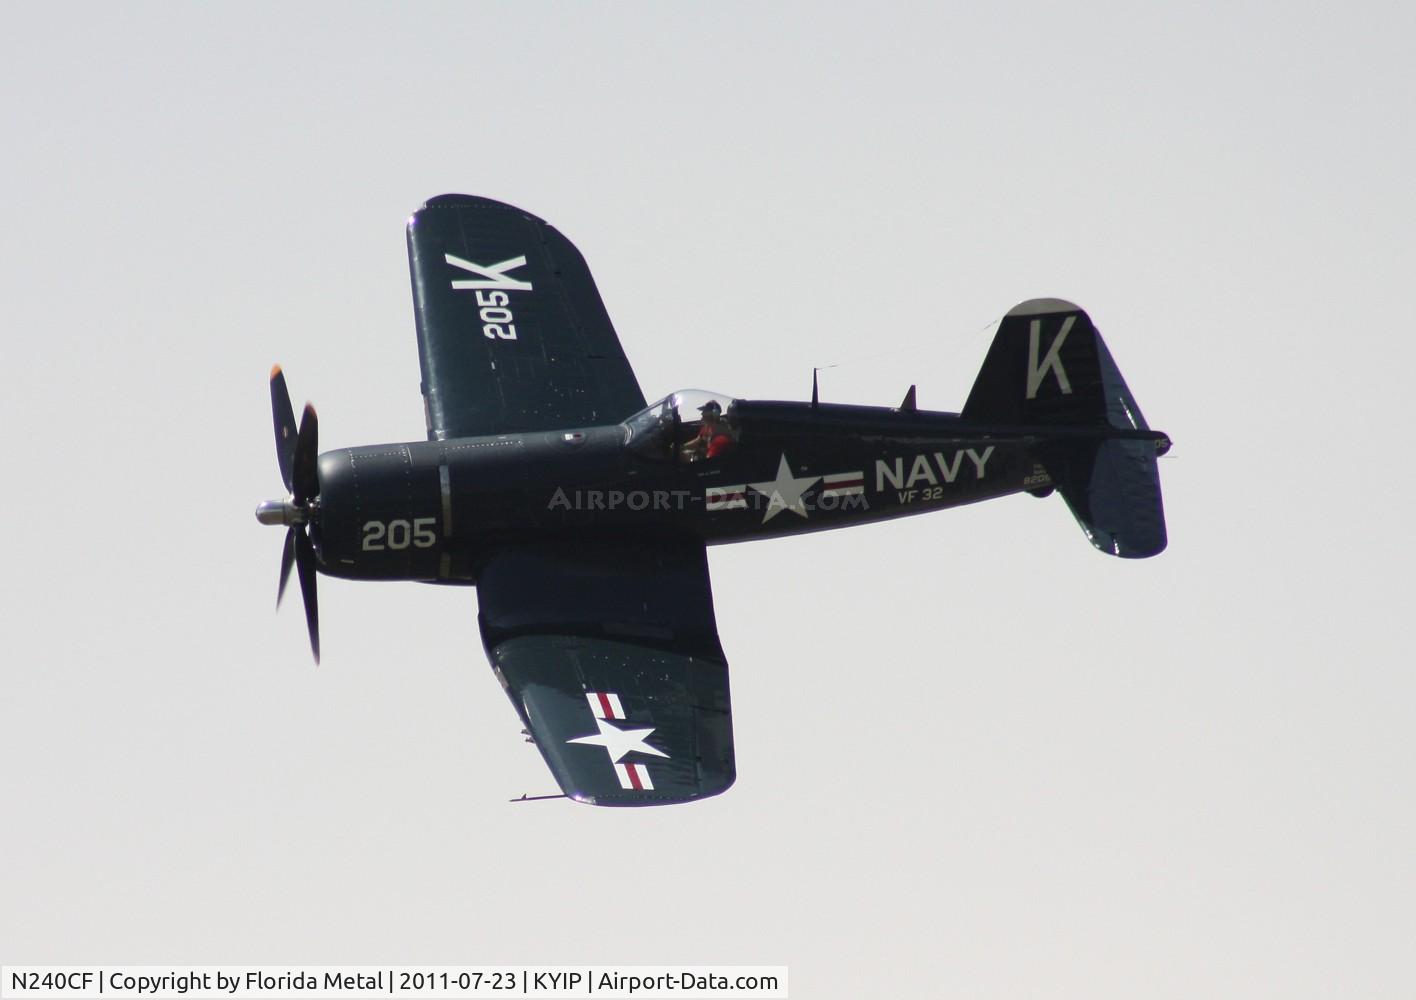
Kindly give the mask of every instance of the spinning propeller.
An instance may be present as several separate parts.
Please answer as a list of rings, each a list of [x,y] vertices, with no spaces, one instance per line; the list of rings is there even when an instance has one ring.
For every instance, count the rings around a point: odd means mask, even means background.
[[[282,557],[277,597],[277,608],[283,597],[292,567],[297,568],[312,651],[316,662],[320,660],[315,550],[309,532],[319,519],[319,483],[316,463],[318,455],[318,422],[314,408],[307,403],[297,428],[283,373],[277,364],[271,369],[270,382],[277,456],[283,481],[288,493],[284,500],[261,502],[255,515],[262,524],[288,526]]]

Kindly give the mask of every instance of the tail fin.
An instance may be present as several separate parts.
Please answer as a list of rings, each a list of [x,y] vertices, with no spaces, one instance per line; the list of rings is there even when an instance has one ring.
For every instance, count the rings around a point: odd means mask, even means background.
[[[1057,299],[1034,299],[1018,305],[1004,317],[964,407],[963,417],[981,423],[1035,430],[1040,440],[1035,454],[1094,546],[1106,553],[1131,559],[1158,555],[1168,544],[1156,458],[1169,448],[1169,438],[1150,431],[1140,409],[1089,316],[1075,304]]]

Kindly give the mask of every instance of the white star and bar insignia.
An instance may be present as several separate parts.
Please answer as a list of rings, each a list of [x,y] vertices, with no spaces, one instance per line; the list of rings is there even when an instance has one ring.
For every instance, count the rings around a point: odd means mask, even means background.
[[[792,475],[790,463],[783,452],[779,460],[779,466],[774,480],[719,487],[708,487],[705,491],[705,509],[710,512],[722,510],[741,509],[748,507],[747,493],[749,489],[768,497],[768,502],[762,523],[766,523],[783,510],[789,510],[803,518],[809,517],[803,497],[819,480],[821,487],[818,498],[839,497],[864,493],[864,472],[855,471],[822,476],[797,477]]]
[[[637,752],[668,759],[669,755],[645,742],[646,738],[655,731],[654,727],[634,729],[622,729],[609,720],[624,720],[626,717],[618,694],[604,692],[586,692],[586,697],[599,731],[595,734],[570,739],[565,742],[605,747],[623,789],[652,790],[653,786],[647,767],[642,763],[621,761],[627,754]]]

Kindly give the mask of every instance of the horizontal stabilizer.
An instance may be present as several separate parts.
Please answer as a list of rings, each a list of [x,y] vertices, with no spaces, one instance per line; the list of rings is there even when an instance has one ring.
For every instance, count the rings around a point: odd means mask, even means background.
[[[1102,552],[1124,558],[1147,558],[1165,550],[1167,538],[1155,442],[1146,440],[1109,439],[1096,442],[1071,442],[1047,445],[1039,450],[1039,458],[1091,543]]]

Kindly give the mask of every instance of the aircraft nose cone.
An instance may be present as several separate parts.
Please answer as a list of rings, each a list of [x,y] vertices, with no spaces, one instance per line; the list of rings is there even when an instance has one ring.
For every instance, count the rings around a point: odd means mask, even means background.
[[[267,525],[285,526],[303,523],[308,519],[308,514],[305,509],[294,504],[290,499],[280,501],[266,501],[259,504],[255,512],[255,516],[260,523]]]
[[[267,525],[279,525],[284,522],[283,513],[283,503],[279,501],[266,501],[260,503],[255,511],[256,519],[261,523]]]

